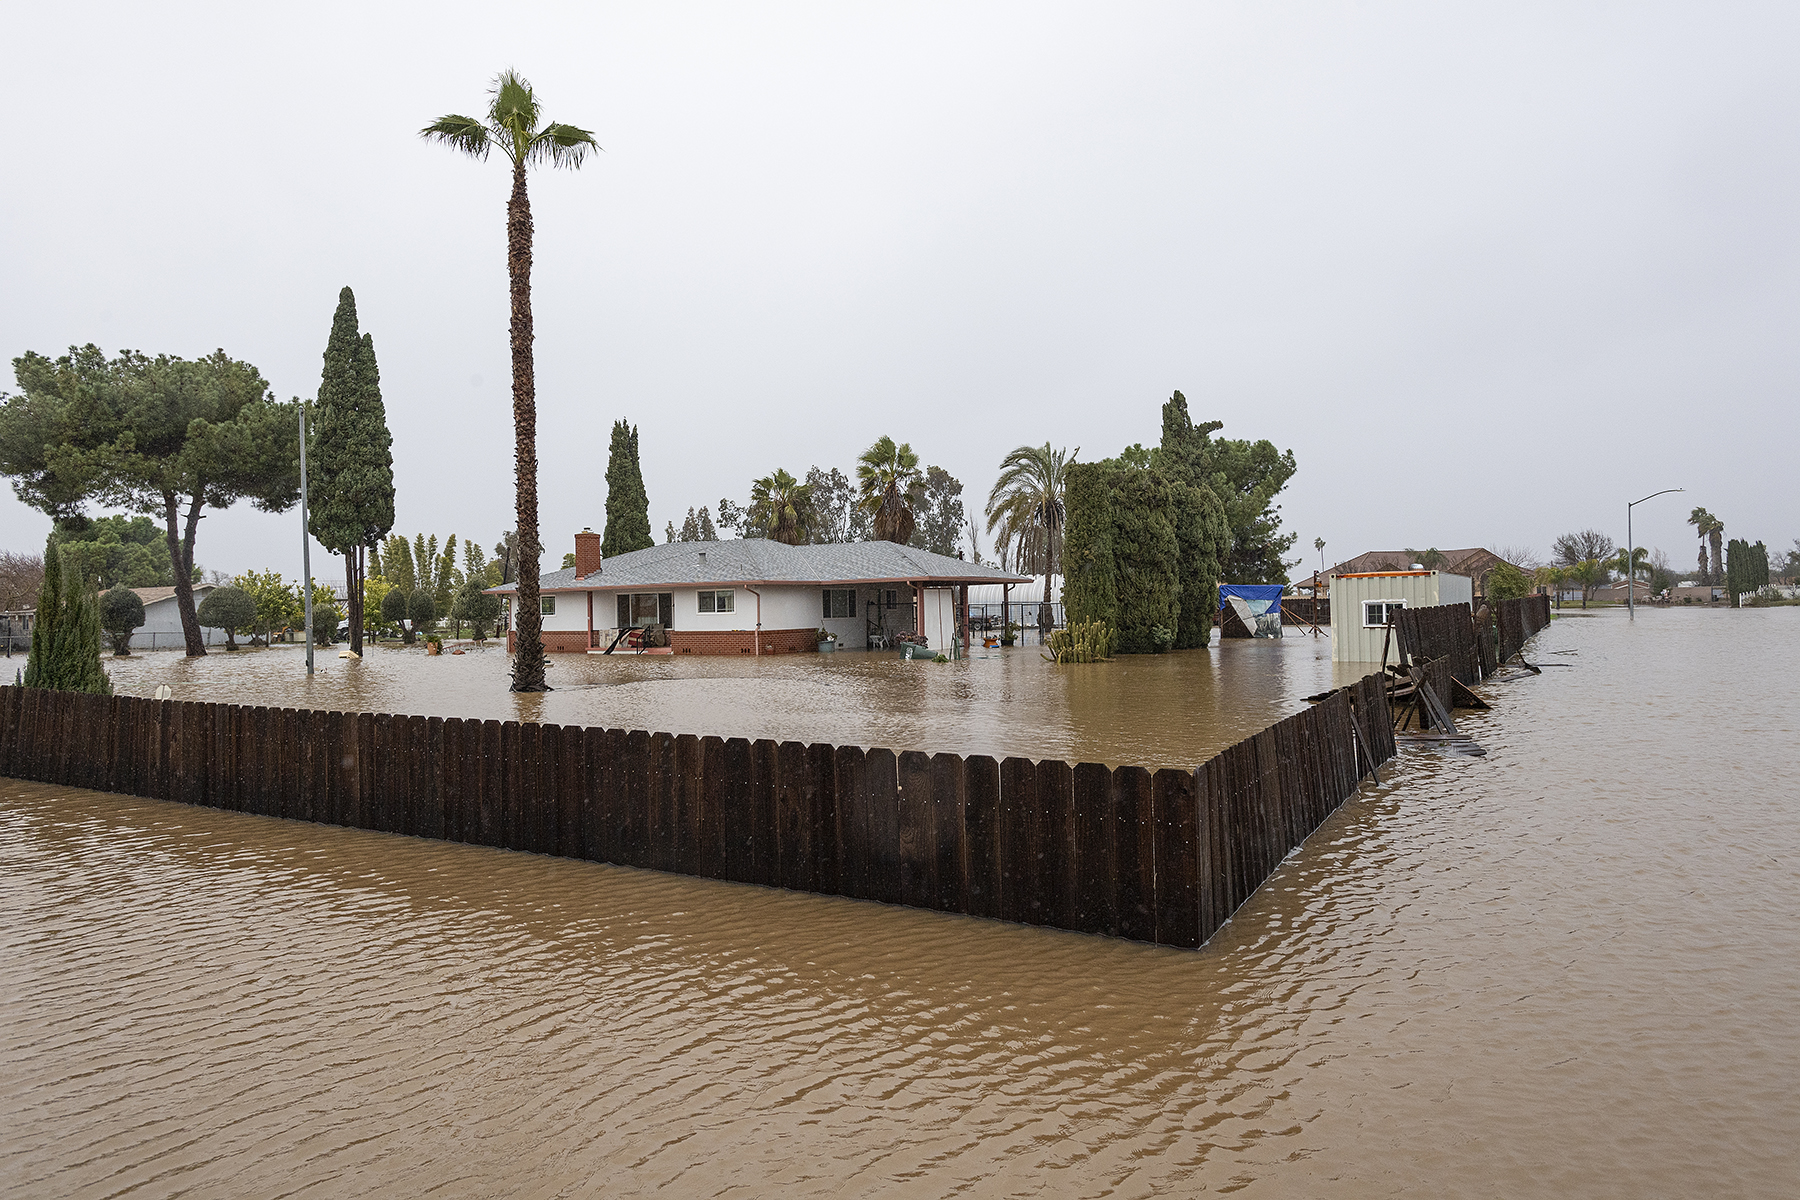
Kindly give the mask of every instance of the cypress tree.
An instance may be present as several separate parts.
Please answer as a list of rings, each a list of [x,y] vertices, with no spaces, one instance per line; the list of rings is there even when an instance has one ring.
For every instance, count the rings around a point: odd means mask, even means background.
[[[1063,599],[1067,623],[1071,626],[1081,622],[1098,621],[1118,630],[1117,574],[1112,542],[1112,479],[1114,468],[1105,463],[1069,463],[1066,468],[1063,563],[1064,571]]]
[[[1181,650],[1209,645],[1217,600],[1217,586],[1223,557],[1233,545],[1233,534],[1222,501],[1206,481],[1210,434],[1224,424],[1216,420],[1197,425],[1191,420],[1184,395],[1176,390],[1164,405],[1162,442],[1152,456],[1153,466],[1167,477],[1175,492],[1173,517],[1178,548],[1176,570],[1179,583],[1179,610],[1174,647]]]
[[[76,575],[52,539],[46,546],[44,578],[34,622],[29,660],[22,678],[23,686],[104,695],[112,695],[111,683],[100,664],[101,634],[97,597],[88,583]]]
[[[1177,568],[1179,549],[1175,525],[1175,487],[1155,468],[1126,467],[1119,474],[1113,500],[1113,540],[1118,596],[1117,649],[1123,653],[1160,653],[1174,645],[1179,622],[1181,588]]]
[[[364,583],[367,548],[378,543],[394,524],[394,491],[391,433],[387,427],[372,336],[359,333],[353,290],[343,287],[325,352],[323,373],[309,434],[310,531],[326,549],[345,556],[351,650],[362,653]]]
[[[648,515],[648,501],[638,456],[638,431],[623,420],[619,420],[613,425],[606,478],[608,490],[605,506],[606,517],[602,541],[602,555],[609,557],[651,547],[655,544]]]
[[[1066,469],[1063,599],[1068,622],[1100,621],[1113,628],[1119,653],[1159,653],[1176,643],[1183,597],[1178,573],[1177,488],[1160,470],[1114,459],[1092,464],[1070,463]]]

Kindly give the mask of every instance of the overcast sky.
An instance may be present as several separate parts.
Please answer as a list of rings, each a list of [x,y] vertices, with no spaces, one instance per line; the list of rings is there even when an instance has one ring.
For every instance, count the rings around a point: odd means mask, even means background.
[[[606,150],[582,170],[533,176],[542,532],[551,569],[583,525],[602,528],[608,430],[619,416],[638,424],[654,529],[779,467],[849,466],[868,443],[889,433],[962,480],[973,513],[1012,446],[1048,440],[1092,460],[1159,437],[1159,405],[1176,388],[1230,437],[1271,439],[1299,459],[1282,511],[1310,566],[1317,536],[1333,560],[1370,548],[1549,545],[1559,531],[1596,525],[1624,542],[1625,501],[1667,486],[1688,489],[1637,509],[1637,541],[1693,563],[1689,508],[1705,504],[1733,535],[1786,547],[1800,532],[1795,490],[1800,5],[1565,3],[1540,4],[706,5],[8,5],[0,58],[16,118],[0,202],[0,349],[58,354],[74,343],[196,356],[221,348],[258,366],[281,398],[315,394],[337,289],[350,284],[377,349],[394,448],[399,532],[474,535],[489,547],[513,521],[504,226],[507,171],[420,141],[417,128],[444,112],[482,113],[491,76],[512,65],[533,81],[551,119],[589,127]],[[240,508],[204,521],[196,555],[209,569],[299,571],[298,518]],[[5,492],[0,547],[39,549],[49,521]]]

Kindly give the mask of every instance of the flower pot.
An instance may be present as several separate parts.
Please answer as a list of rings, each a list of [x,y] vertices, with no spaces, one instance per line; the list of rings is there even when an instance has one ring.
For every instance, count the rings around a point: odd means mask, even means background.
[[[428,655],[438,655],[442,653],[442,647],[441,643],[431,642],[426,644],[426,650]]]

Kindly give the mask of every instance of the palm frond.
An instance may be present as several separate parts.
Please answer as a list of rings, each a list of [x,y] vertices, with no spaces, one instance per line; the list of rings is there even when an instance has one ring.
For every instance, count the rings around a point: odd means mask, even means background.
[[[447,114],[420,130],[420,136],[428,141],[440,142],[478,159],[485,159],[493,146],[487,127],[473,118],[457,114]]]
[[[530,162],[544,161],[553,167],[579,168],[590,153],[601,149],[590,131],[565,123],[553,123],[548,125],[533,138],[528,154]]]
[[[536,132],[540,114],[540,105],[529,82],[516,71],[510,68],[497,75],[492,91],[489,110],[490,120],[494,126],[528,138]]]

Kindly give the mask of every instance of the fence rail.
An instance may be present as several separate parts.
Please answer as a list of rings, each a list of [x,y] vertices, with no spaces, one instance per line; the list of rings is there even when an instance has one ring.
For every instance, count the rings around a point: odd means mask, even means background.
[[[844,896],[1185,947],[1201,945],[1309,833],[1356,790],[1364,774],[1396,753],[1387,701],[1380,678],[1372,675],[1189,770],[919,752],[539,724],[138,699],[0,687],[0,775],[155,799]]]

